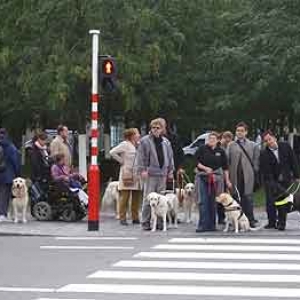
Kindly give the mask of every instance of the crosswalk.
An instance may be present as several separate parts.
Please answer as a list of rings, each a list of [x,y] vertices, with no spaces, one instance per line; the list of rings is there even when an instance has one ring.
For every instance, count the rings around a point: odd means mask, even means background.
[[[55,298],[39,298],[35,300],[58,300],[67,299],[56,295],[67,295],[77,300],[90,299],[105,299],[103,294],[116,295],[116,298],[108,299],[119,299],[120,295],[130,295],[130,299],[138,299],[143,295],[155,295],[155,298],[162,299],[166,296],[171,296],[171,299],[199,299],[216,299],[221,296],[225,299],[300,299],[300,240],[296,239],[272,238],[223,237],[207,238],[197,237],[195,238],[173,238],[164,243],[153,246],[149,251],[136,253],[129,259],[117,261],[108,268],[99,270],[82,279],[82,283],[70,283],[56,290]]]

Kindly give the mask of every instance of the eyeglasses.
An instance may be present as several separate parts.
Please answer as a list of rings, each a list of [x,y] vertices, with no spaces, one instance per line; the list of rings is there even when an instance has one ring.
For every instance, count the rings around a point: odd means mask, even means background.
[[[156,126],[154,126],[150,128],[154,129],[161,129],[161,127]]]

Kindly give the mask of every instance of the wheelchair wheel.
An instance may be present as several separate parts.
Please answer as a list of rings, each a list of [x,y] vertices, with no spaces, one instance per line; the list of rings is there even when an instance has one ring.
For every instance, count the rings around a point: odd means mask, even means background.
[[[47,202],[43,201],[42,201],[35,204],[32,209],[33,217],[40,221],[46,221],[51,220],[52,215],[52,211],[51,207]]]
[[[62,217],[63,221],[68,222],[73,222],[77,220],[77,216],[75,210],[74,211],[73,207],[68,207],[64,209],[62,213]]]

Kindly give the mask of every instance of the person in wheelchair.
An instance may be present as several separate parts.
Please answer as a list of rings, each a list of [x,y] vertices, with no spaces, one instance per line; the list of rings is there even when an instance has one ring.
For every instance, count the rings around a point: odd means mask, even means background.
[[[52,179],[59,189],[63,191],[70,191],[78,195],[80,201],[86,208],[88,204],[88,195],[84,192],[83,186],[86,182],[84,178],[78,173],[71,171],[70,167],[65,164],[64,154],[57,154],[54,158],[54,163],[51,167],[51,175]]]

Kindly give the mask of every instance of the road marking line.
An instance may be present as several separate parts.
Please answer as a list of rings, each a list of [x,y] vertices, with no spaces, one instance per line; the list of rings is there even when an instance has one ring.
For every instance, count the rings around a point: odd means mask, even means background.
[[[76,298],[77,299],[73,298],[39,298],[34,300],[96,300],[94,299],[90,299],[92,298],[88,299]]]
[[[201,286],[157,285],[147,285],[113,284],[70,284],[59,289],[58,292],[96,293],[121,294],[144,294],[167,295],[194,295],[217,296],[227,296],[262,297],[283,298],[295,298],[299,299],[300,295],[300,289],[293,288],[289,289],[287,288],[266,288],[244,287],[231,287]]]
[[[121,260],[113,265],[113,267],[144,268],[161,268],[184,269],[226,269],[231,270],[235,269],[242,270],[246,269],[251,270],[300,270],[300,264],[289,264],[267,263],[255,263],[223,262],[202,262],[170,261],[151,261],[129,260]]]
[[[300,245],[300,240],[296,239],[271,239],[265,238],[267,239],[237,238],[239,237],[235,238],[173,238],[168,241],[171,243],[201,243],[199,244],[205,243],[226,244],[226,243],[241,244],[271,244],[296,245]]]
[[[126,241],[127,240],[138,240],[138,238],[136,237],[55,237],[55,240],[84,240],[82,241],[91,240],[122,240]]]
[[[56,291],[56,289],[50,288],[35,288],[17,287],[0,287],[0,292],[37,292],[48,293],[52,293]]]
[[[264,246],[242,245],[209,245],[205,244],[201,245],[185,244],[184,245],[180,244],[161,244],[156,246],[152,247],[152,249],[176,250],[206,250],[217,251],[215,250],[224,251],[232,250],[239,251],[244,251],[248,252],[253,251],[276,252],[300,252],[300,247],[294,246]]]
[[[40,246],[40,249],[47,250],[123,250],[134,249],[134,247],[116,246]]]
[[[220,256],[220,253],[216,252],[141,252],[134,255],[133,257],[142,258],[140,257],[153,258],[170,258],[203,259],[226,260],[271,260],[294,261],[300,261],[300,254],[280,254],[258,253],[253,252],[249,253],[237,253],[223,252]]]
[[[300,283],[300,275],[283,275],[261,274],[243,274],[221,273],[204,273],[182,272],[150,272],[128,271],[98,271],[88,276],[88,278],[116,279],[125,279],[166,280],[173,280],[194,281],[201,280],[206,281],[245,282],[256,282],[279,283]]]

